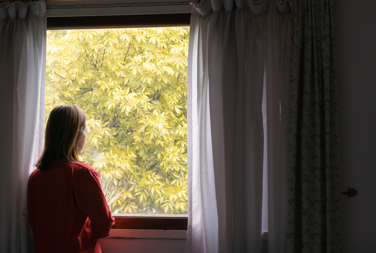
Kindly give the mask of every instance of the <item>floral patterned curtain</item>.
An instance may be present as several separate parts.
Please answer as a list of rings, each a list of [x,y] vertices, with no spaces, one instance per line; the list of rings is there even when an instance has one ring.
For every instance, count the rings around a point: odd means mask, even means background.
[[[292,39],[290,85],[289,138],[289,196],[287,252],[306,252],[312,253],[327,252],[334,253],[339,252],[339,204],[338,135],[337,89],[335,63],[334,0],[294,0],[292,22]]]

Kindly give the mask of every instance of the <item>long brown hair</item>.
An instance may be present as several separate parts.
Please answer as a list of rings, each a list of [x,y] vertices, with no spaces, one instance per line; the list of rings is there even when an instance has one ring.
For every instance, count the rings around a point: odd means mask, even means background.
[[[48,119],[45,134],[45,141],[43,153],[36,165],[37,168],[46,171],[48,170],[54,160],[62,159],[66,159],[69,161],[79,161],[78,156],[78,142],[86,126],[86,114],[76,105],[61,105],[54,108],[51,112]]]

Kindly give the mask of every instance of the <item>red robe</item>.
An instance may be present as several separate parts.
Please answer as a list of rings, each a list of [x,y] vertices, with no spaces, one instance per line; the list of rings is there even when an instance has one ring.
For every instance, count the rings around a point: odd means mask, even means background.
[[[66,160],[55,160],[48,171],[43,171],[38,169],[34,170],[30,176],[28,186],[28,197],[27,195],[29,219],[34,235],[35,248],[37,253],[102,253],[98,239],[108,236],[115,221],[109,209],[105,198],[103,194],[98,172],[86,164],[77,162],[69,162]]]

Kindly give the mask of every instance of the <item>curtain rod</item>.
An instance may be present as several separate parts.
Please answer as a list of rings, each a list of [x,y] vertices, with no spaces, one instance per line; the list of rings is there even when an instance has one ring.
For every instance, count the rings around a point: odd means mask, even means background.
[[[142,6],[155,5],[153,6],[159,5],[163,6],[164,5],[188,5],[191,3],[198,3],[201,1],[196,0],[194,1],[179,1],[173,2],[175,1],[167,2],[153,2],[135,3],[137,2],[131,3],[112,3],[114,4],[98,3],[76,4],[68,4],[64,5],[64,7],[68,7],[66,6],[73,7],[80,6],[84,7],[88,6],[93,7],[99,7],[108,6],[115,7],[122,6],[120,7],[133,6]],[[0,2],[36,2],[41,0],[0,0]],[[63,0],[45,0],[46,3],[64,3],[78,1],[80,0],[67,1]]]
[[[0,0],[0,2],[34,2],[39,1],[41,0]]]
[[[182,1],[176,2],[170,1],[172,2],[151,2],[135,3],[137,2],[131,3],[99,3],[75,4],[53,5],[49,2],[47,2],[51,4],[47,4],[47,9],[65,9],[69,8],[73,9],[82,8],[106,8],[127,7],[133,7],[154,6],[162,6],[183,5],[188,5],[193,2],[196,3],[200,2],[198,1]]]

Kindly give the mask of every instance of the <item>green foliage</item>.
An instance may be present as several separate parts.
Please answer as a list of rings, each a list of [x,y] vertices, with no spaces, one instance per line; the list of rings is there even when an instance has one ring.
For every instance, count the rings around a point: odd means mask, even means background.
[[[47,31],[47,76],[46,99],[46,120],[52,108],[59,104],[77,104],[87,115],[87,142],[81,159],[96,169],[100,174],[103,189],[112,213],[162,214],[187,214],[187,112],[186,108],[187,94],[187,76],[189,28],[185,27],[170,28],[101,29],[89,30]]]

